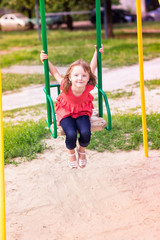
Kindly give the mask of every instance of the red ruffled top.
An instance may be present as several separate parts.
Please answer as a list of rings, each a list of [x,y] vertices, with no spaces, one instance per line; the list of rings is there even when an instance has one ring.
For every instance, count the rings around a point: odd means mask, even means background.
[[[57,98],[56,107],[56,111],[55,109],[57,121],[58,125],[60,125],[60,121],[64,118],[70,116],[73,118],[76,118],[83,115],[88,115],[89,117],[90,118],[92,114],[93,104],[92,102],[94,98],[93,97],[90,93],[90,91],[94,89],[94,86],[92,85],[87,85],[84,92],[79,96],[75,96],[72,91],[70,86],[68,93],[66,95],[63,91],[63,82],[62,80],[60,88],[62,91]]]

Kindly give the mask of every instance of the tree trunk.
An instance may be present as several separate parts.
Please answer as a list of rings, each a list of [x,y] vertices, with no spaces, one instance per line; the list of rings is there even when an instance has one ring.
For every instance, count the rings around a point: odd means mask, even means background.
[[[67,16],[66,24],[67,22],[67,27],[71,30],[73,30],[73,19],[71,15],[67,15],[66,18]]]
[[[38,41],[42,40],[41,39],[40,29],[39,16],[39,11],[38,0],[36,0],[35,5],[35,11],[36,19],[37,27]]]
[[[106,13],[107,17],[106,15],[107,19],[107,38],[113,38],[114,37],[113,33],[112,20],[112,15],[111,4],[111,0],[105,0],[106,2]]]
[[[71,15],[67,15],[66,17],[66,21],[67,27],[71,30],[73,30],[73,19]],[[65,3],[64,1],[63,8],[64,6],[64,11],[69,12],[70,10],[69,6],[67,5],[69,4],[67,0]]]
[[[32,9],[27,9],[29,19],[30,18],[32,18]]]

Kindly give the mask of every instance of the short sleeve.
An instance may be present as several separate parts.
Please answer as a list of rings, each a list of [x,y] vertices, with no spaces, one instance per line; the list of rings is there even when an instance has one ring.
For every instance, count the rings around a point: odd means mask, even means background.
[[[92,85],[87,85],[87,92],[89,92],[94,89],[94,86]]]

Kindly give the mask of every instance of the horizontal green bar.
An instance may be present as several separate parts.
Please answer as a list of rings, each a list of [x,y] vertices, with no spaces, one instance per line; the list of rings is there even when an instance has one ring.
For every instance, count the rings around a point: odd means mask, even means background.
[[[51,85],[49,86],[51,87],[60,87],[60,84],[53,84]]]

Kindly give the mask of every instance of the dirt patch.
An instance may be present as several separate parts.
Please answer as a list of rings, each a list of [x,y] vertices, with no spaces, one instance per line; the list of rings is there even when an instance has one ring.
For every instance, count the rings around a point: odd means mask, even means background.
[[[87,151],[88,164],[85,169],[70,170],[67,163],[68,159],[63,136],[56,139],[51,139],[47,140],[47,144],[51,149],[45,150],[43,154],[39,154],[37,159],[30,162],[24,162],[16,167],[11,165],[5,166],[6,198],[6,217],[7,237],[11,240],[29,240],[27,239],[41,240],[48,239],[59,240],[64,239],[85,240],[122,240],[127,239],[148,240],[148,235],[150,240],[158,240],[160,235],[159,222],[159,207],[160,189],[159,191],[160,178],[159,171],[160,151],[149,151],[149,158],[145,158],[143,147],[138,151],[123,152],[118,151],[114,153],[107,152],[99,153],[95,151]],[[135,88],[133,97],[127,98],[123,98],[116,100],[110,100],[110,105],[113,111],[126,113],[130,108],[136,104],[139,97],[139,89]],[[159,96],[155,93],[159,93],[159,88],[147,92],[147,97],[150,111],[154,110],[159,112]],[[33,116],[32,113],[21,116],[21,120],[24,120],[32,118],[36,120],[38,116]],[[20,116],[16,116],[16,122]],[[141,111],[140,108],[135,111]]]
[[[85,240],[103,240],[108,239],[113,240],[117,239],[122,240],[126,239],[149,240],[147,239],[158,240],[160,235],[159,222],[159,203],[160,193],[159,186],[160,182],[159,167],[160,156],[159,151],[149,151],[149,158],[144,158],[143,148],[139,151],[108,153],[110,152],[99,153],[92,151],[88,151],[88,166],[84,169],[71,170],[68,166],[66,151],[63,138],[54,139],[48,140],[48,145],[52,146],[52,149],[46,151],[38,156],[38,159],[28,162],[22,163],[17,167],[9,165],[5,167],[6,191],[6,217],[7,237],[11,240],[26,240],[30,239],[39,240],[49,239],[58,240],[64,239]]]

